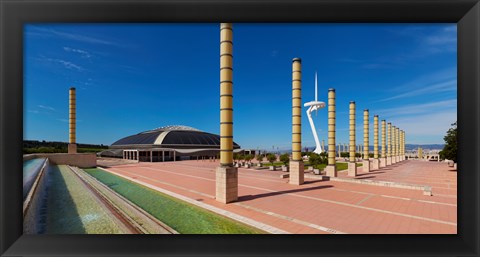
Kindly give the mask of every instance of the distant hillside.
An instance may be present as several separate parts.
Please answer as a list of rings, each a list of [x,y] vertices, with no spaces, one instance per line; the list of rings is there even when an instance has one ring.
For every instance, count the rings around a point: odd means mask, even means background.
[[[30,140],[23,140],[23,154],[38,153],[68,153],[68,143],[64,142],[57,142]],[[88,144],[77,144],[77,150],[79,153],[92,152],[99,152],[103,150],[108,148],[108,146],[101,144],[102,145]]]

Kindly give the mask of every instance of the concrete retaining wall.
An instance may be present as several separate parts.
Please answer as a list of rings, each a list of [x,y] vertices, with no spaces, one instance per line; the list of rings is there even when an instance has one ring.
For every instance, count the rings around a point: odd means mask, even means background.
[[[36,182],[29,193],[24,203],[24,207],[23,228],[24,234],[39,234],[44,233],[45,227],[45,222],[41,222],[42,208],[45,208],[46,195],[46,191],[47,175],[49,164],[47,159],[45,163],[41,170],[37,178]],[[28,206],[28,208],[25,207]]]
[[[23,158],[24,161],[36,158],[48,158],[51,164],[64,165],[68,165],[75,166],[81,168],[92,168],[97,166],[96,159],[96,153],[79,153],[75,154],[61,153],[40,153],[38,154],[32,154],[24,155]]]

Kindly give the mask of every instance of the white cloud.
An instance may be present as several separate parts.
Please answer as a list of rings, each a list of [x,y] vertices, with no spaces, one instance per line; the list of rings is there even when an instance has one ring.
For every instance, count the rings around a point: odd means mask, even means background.
[[[431,45],[447,44],[452,43],[456,43],[457,39],[456,36],[448,35],[435,35],[426,38],[426,42]]]
[[[404,115],[412,115],[427,114],[436,113],[445,110],[456,110],[457,103],[457,99],[451,99],[447,100],[435,102],[425,103],[409,105],[393,108],[383,109],[377,110],[379,111],[375,112],[382,116],[391,118],[392,117],[396,117]]]
[[[445,69],[424,75],[413,79],[409,82],[403,84],[399,86],[394,87],[391,91],[392,96],[385,98],[377,100],[376,102],[380,102],[409,97],[423,95],[429,95],[440,92],[455,91],[457,90],[457,71],[456,67],[450,67],[452,68]]]
[[[395,125],[399,127],[407,133],[407,134],[418,137],[423,136],[437,136],[439,142],[443,142],[443,137],[448,130],[451,126],[457,119],[457,112],[452,110],[453,111],[445,111],[416,116],[412,117],[406,117],[400,118],[395,120]]]
[[[451,91],[456,91],[457,82],[456,78],[455,80],[450,80],[437,83],[427,86],[424,85],[423,87],[419,85],[418,89],[412,90],[407,91],[406,93],[394,95],[394,96],[386,98],[379,100],[380,101],[388,101],[396,99],[416,96],[426,94],[436,93],[440,92]]]
[[[457,26],[455,25],[450,25],[452,26],[447,26],[445,27],[441,30],[437,32],[426,37],[425,41],[427,44],[431,44],[435,45],[440,44],[452,44],[457,42]]]
[[[73,70],[82,71],[86,70],[82,67],[71,62],[59,59],[46,58],[45,60],[51,62],[62,64],[65,68]]]
[[[48,106],[40,105],[38,105],[36,106],[42,109],[53,111],[55,111],[55,108]]]
[[[449,32],[457,32],[457,25],[451,25],[446,27],[445,26],[444,31]]]
[[[84,50],[71,48],[69,47],[63,47],[64,50],[68,52],[72,52],[80,54],[82,57],[86,58],[90,58],[93,56],[90,53]]]
[[[116,43],[101,39],[93,37],[81,35],[79,34],[74,34],[60,31],[52,29],[38,27],[34,27],[35,30],[40,32],[47,33],[67,39],[89,43],[95,44],[112,45],[118,45]]]

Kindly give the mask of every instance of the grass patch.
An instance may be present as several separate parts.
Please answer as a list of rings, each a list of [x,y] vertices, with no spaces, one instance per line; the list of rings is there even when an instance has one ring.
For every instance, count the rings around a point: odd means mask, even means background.
[[[177,199],[144,186],[104,171],[97,169],[86,169],[84,170],[116,192],[123,196],[155,217],[182,234],[257,234],[265,232],[232,220]]]
[[[282,162],[274,162],[273,165],[275,166],[279,166],[286,165]],[[262,165],[264,166],[268,166],[266,167],[271,166],[272,166],[272,163],[268,162],[263,162]]]
[[[344,170],[348,169],[348,163],[336,163],[336,166],[337,170]],[[363,165],[364,164],[358,163],[356,163],[357,168],[358,167]]]

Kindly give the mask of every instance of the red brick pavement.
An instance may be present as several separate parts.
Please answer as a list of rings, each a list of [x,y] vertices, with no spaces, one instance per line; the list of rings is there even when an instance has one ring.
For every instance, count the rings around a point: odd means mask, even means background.
[[[361,166],[358,169],[358,174],[357,179],[365,179],[381,181],[388,181],[412,184],[421,185],[428,185],[432,187],[432,193],[435,195],[443,195],[447,197],[457,198],[457,171],[450,167],[444,162],[433,162],[417,160],[408,160],[383,168],[366,173],[363,173]],[[338,176],[347,176],[347,172],[340,172]]]
[[[313,233],[396,234],[400,233],[453,234],[457,233],[456,173],[449,171],[445,163],[437,163],[414,161],[405,161],[368,174],[360,174],[359,179],[368,175],[369,179],[426,185],[432,184],[434,196],[424,196],[422,191],[352,183],[306,179],[305,185],[297,186],[288,184],[288,179],[281,179],[279,171],[258,170],[239,168],[239,201],[231,204],[223,204],[215,201],[215,168],[220,164],[208,161],[187,161],[156,163],[142,163],[116,166],[107,169],[111,172],[135,179],[202,202],[292,233]]]

